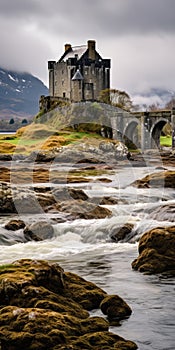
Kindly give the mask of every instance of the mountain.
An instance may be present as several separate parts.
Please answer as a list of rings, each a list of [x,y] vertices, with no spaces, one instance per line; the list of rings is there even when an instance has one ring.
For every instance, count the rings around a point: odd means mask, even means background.
[[[140,110],[143,110],[152,105],[156,105],[160,108],[165,108],[165,106],[168,102],[174,98],[175,98],[175,91],[161,88],[150,88],[150,89],[144,92],[132,94],[132,100],[133,100],[135,105],[139,105]]]
[[[0,119],[19,118],[23,118],[25,117],[30,119],[38,113],[39,107],[39,99],[41,95],[48,95],[48,89],[41,80],[29,73],[25,73],[13,71],[2,68],[0,68]]]

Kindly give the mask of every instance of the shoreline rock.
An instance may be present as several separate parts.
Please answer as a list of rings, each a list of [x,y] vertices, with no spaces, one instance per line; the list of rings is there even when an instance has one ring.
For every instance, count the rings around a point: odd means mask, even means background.
[[[139,256],[132,263],[132,268],[141,272],[148,274],[157,274],[162,273],[168,275],[175,276],[175,226],[168,227],[159,227],[152,229],[144,234],[141,238],[139,242]]]
[[[1,302],[0,309],[0,332],[1,350],[6,350],[10,349],[17,350],[29,349],[38,350],[38,349],[45,350],[71,349],[80,350],[97,350],[101,349],[136,350],[137,346],[134,342],[127,340],[113,333],[109,332],[109,322],[102,317],[90,317],[88,310],[99,308],[101,303],[101,310],[105,309],[109,319],[112,317],[122,319],[130,315],[131,311],[130,307],[125,303],[123,299],[117,296],[108,296],[107,293],[93,283],[87,281],[78,275],[64,271],[58,264],[52,264],[42,260],[38,260],[22,259],[8,265],[0,267],[0,298]],[[115,306],[110,309],[115,298]],[[126,311],[121,312],[121,308]]]

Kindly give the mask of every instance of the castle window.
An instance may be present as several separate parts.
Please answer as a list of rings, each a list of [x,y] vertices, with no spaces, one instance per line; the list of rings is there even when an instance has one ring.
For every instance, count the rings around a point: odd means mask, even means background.
[[[62,70],[62,74],[64,74],[64,70]]]
[[[66,94],[67,93],[63,92],[63,98],[66,98]]]
[[[95,73],[95,69],[94,64],[91,68],[91,72],[93,76]]]
[[[62,87],[64,84],[64,80],[62,80]]]
[[[91,83],[87,83],[86,86],[87,90],[91,90]]]

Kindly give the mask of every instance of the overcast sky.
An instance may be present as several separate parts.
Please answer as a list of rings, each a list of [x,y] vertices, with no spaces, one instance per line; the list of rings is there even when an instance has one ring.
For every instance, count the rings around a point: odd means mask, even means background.
[[[111,79],[111,87],[124,90],[131,94],[137,92],[146,90],[153,87],[160,87],[175,91],[175,0],[55,0],[0,0],[0,67],[30,72],[48,84],[47,60],[58,60],[63,52],[65,43],[70,43],[74,46],[86,44],[88,39],[96,40],[97,49],[103,58],[111,58],[112,62]]]

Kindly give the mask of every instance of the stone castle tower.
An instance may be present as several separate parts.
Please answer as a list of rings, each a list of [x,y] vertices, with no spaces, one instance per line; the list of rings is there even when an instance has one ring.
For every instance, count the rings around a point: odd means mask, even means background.
[[[85,101],[90,100],[98,100],[100,92],[105,89],[110,88],[110,59],[103,59],[100,55],[96,50],[96,44],[94,40],[89,40],[86,45],[73,47],[69,44],[65,44],[65,52],[61,57],[58,62],[54,61],[48,61],[49,79],[49,89],[50,97],[67,99],[73,102]]]

